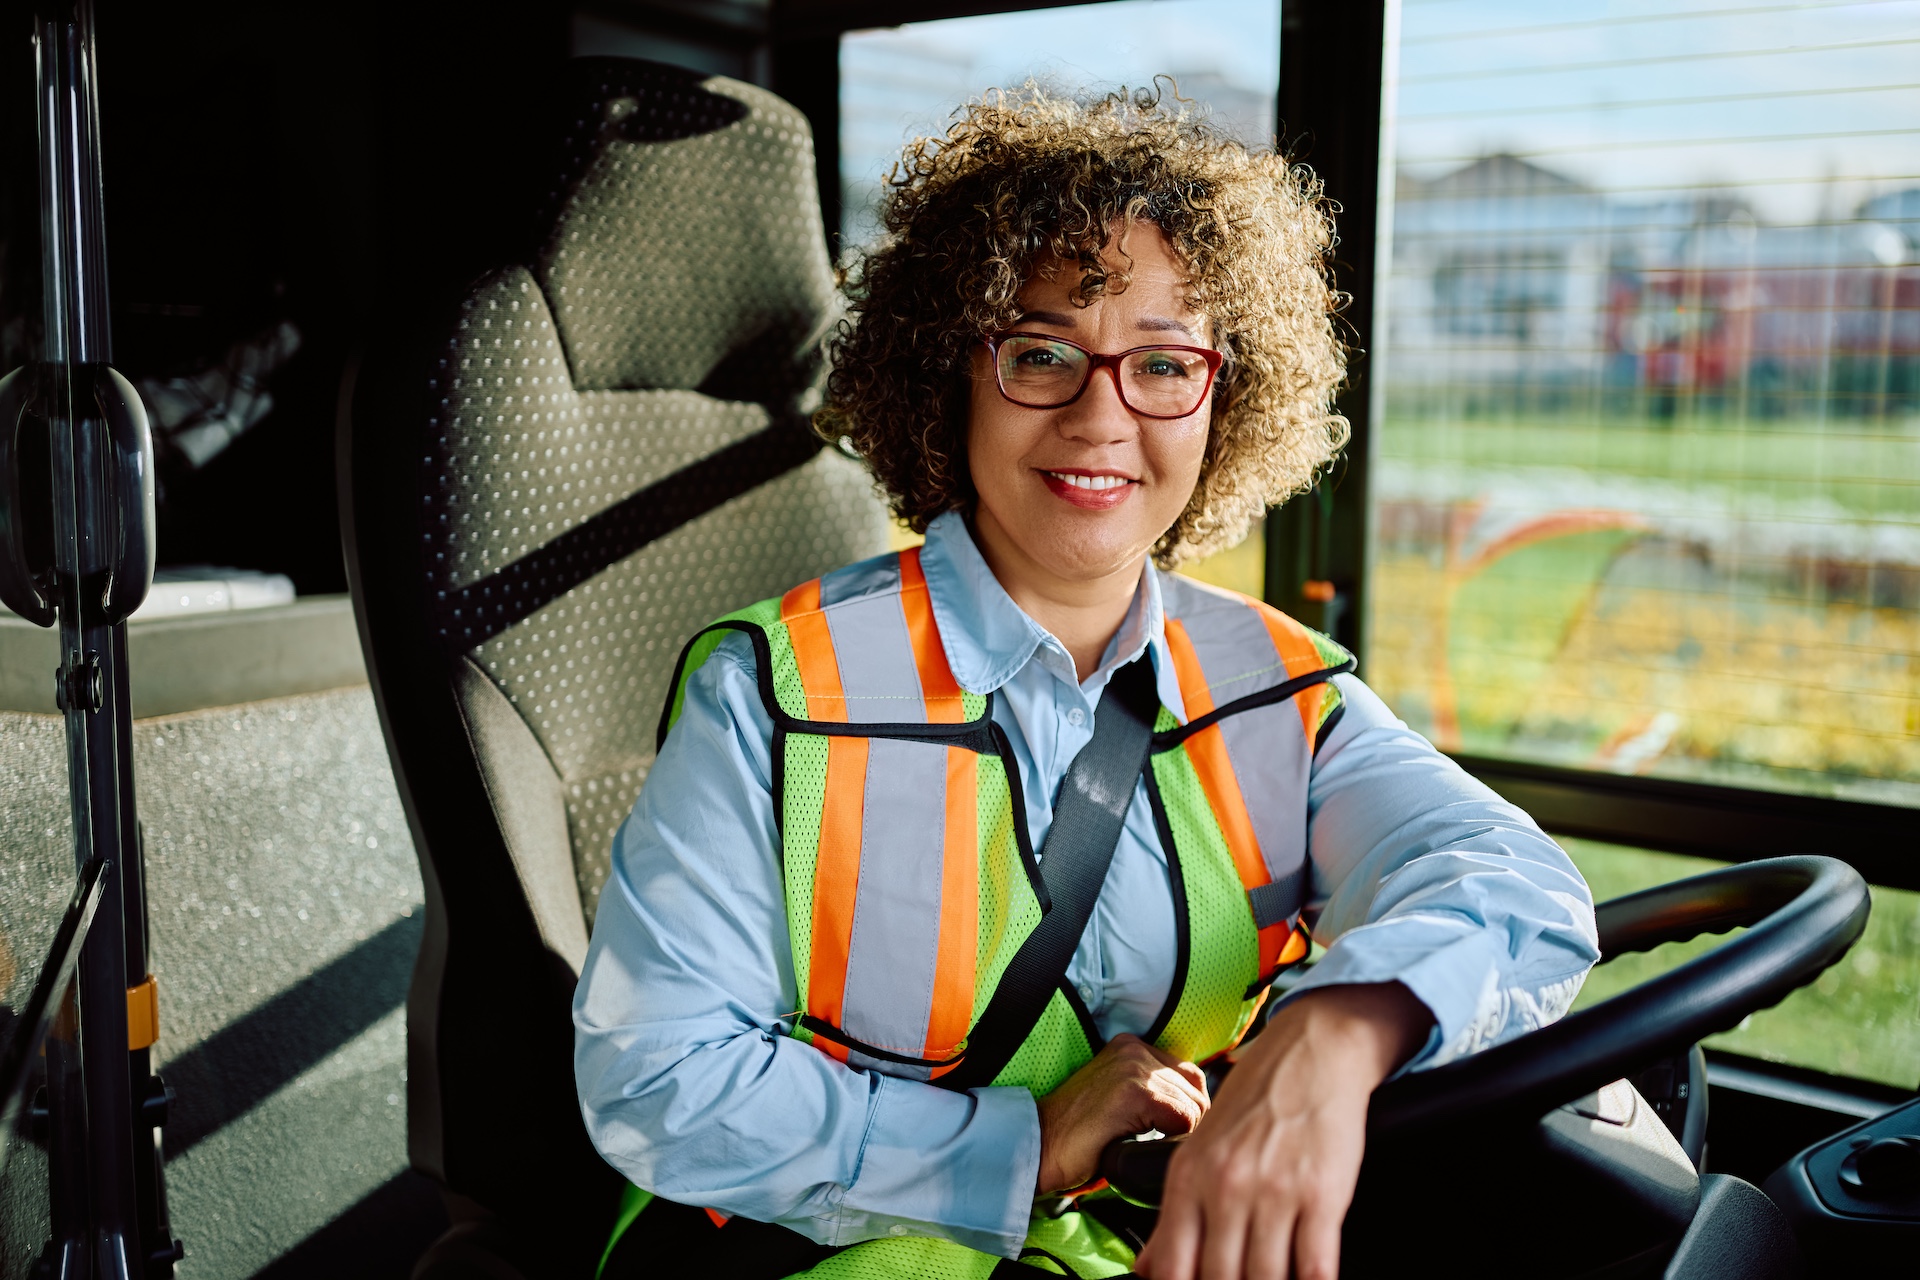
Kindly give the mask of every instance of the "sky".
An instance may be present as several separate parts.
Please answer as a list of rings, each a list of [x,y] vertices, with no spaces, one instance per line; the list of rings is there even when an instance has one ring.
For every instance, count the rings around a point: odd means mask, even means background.
[[[1920,183],[1920,2],[1907,0],[1801,3],[1774,0],[1561,0],[1548,7],[1529,0],[1406,0],[1401,9],[1395,147],[1402,167],[1429,178],[1491,151],[1512,151],[1626,199],[1702,184],[1729,184],[1768,221],[1802,221],[1845,213],[1871,194]]]

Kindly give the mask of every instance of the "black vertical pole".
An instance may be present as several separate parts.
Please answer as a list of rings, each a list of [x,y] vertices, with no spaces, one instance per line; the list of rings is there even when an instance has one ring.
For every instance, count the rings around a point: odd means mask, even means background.
[[[1348,383],[1336,405],[1353,427],[1347,451],[1314,493],[1302,495],[1268,516],[1265,596],[1269,602],[1331,633],[1364,659],[1370,438],[1370,347],[1375,310],[1375,260],[1387,0],[1283,0],[1279,125],[1281,143],[1319,175],[1336,206],[1335,286],[1351,296],[1339,329],[1352,348]]]
[[[135,1280],[149,1273],[140,1224],[133,1062],[129,1052],[128,996],[130,961],[144,972],[145,954],[128,955],[128,922],[139,918],[135,950],[144,953],[142,884],[127,880],[133,821],[124,619],[145,595],[152,573],[151,449],[137,396],[112,372],[91,0],[46,0],[35,21],[44,295],[44,348],[36,409],[49,430],[53,525],[53,568],[62,653],[55,694],[66,719],[76,867],[100,860],[104,890],[79,960],[78,1044],[85,1147],[61,1153],[63,1169],[84,1158],[90,1273],[99,1280]],[[52,1134],[77,1137],[72,1097],[65,1097],[67,1115],[50,1117]],[[64,1267],[78,1263],[75,1241],[55,1239],[54,1255]]]

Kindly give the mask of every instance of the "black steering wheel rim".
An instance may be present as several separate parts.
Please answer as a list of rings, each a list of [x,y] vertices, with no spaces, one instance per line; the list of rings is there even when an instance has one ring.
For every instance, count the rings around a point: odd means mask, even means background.
[[[1839,960],[1862,934],[1871,908],[1867,885],[1855,869],[1831,857],[1794,856],[1738,864],[1609,901],[1595,908],[1603,962],[1627,953],[1744,927],[1746,932],[1646,982],[1540,1029],[1442,1066],[1401,1076],[1375,1090],[1369,1112],[1368,1143],[1470,1126],[1532,1122],[1554,1108],[1717,1032],[1730,1029],[1751,1012],[1772,1006]],[[1178,1139],[1111,1145],[1101,1171],[1118,1190],[1143,1203],[1157,1202],[1159,1184]]]

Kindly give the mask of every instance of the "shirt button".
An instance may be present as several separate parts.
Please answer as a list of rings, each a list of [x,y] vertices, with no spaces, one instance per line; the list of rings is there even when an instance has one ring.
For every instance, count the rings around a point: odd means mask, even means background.
[[[1070,724],[1076,727],[1081,726],[1084,722],[1085,718],[1085,714],[1082,709],[1077,707],[1069,710],[1067,714],[1067,719]]]
[[[906,1235],[909,1229],[903,1224],[897,1223],[889,1227],[889,1234],[896,1237]]]
[[[1078,987],[1078,991],[1083,1001],[1090,1006],[1094,999],[1094,990],[1090,983],[1081,983]]]

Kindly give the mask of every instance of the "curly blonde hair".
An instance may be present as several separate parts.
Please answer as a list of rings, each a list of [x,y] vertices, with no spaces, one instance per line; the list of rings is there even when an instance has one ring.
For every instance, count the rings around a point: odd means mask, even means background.
[[[1084,273],[1072,296],[1078,306],[1126,288],[1127,273],[1103,265],[1100,255],[1117,225],[1140,219],[1158,225],[1191,277],[1189,303],[1212,322],[1216,344],[1228,356],[1215,382],[1211,430],[1199,482],[1184,511],[1153,549],[1156,562],[1166,568],[1235,545],[1267,508],[1309,487],[1348,439],[1348,423],[1331,409],[1347,363],[1334,321],[1344,300],[1331,289],[1326,263],[1335,241],[1329,206],[1312,172],[1224,135],[1174,93],[1169,107],[1158,88],[1081,101],[1029,84],[1016,93],[995,92],[960,108],[944,136],[915,139],[891,173],[880,211],[883,238],[855,259],[844,280],[851,314],[830,341],[831,374],[814,429],[829,440],[845,440],[867,463],[898,517],[917,533],[942,511],[970,508],[975,498],[965,456],[972,345],[1015,321],[1020,290],[1043,263],[1072,263]]]

